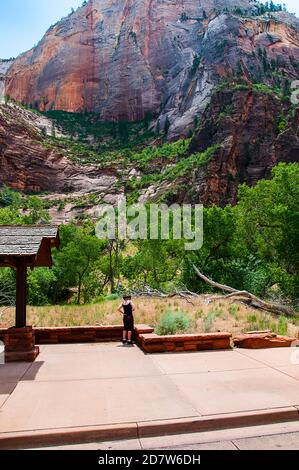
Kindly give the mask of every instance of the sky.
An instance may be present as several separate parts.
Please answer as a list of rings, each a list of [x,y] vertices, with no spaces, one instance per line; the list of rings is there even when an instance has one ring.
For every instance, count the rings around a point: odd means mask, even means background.
[[[43,36],[50,26],[71,12],[71,8],[76,8],[82,4],[84,0],[0,0],[0,59],[14,57],[32,48]]]
[[[0,58],[4,59],[16,56],[32,48],[41,39],[48,28],[53,24],[71,11],[71,8],[76,8],[82,4],[84,0],[0,0]],[[299,4],[298,0],[278,0],[273,3],[286,3],[288,10],[295,13],[299,18]]]

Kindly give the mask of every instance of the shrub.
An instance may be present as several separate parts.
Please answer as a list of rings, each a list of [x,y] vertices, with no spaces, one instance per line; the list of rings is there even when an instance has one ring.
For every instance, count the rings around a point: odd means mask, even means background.
[[[174,311],[169,310],[163,314],[160,321],[157,326],[156,331],[157,335],[172,335],[180,333],[185,333],[189,330],[190,324],[190,319],[188,315],[184,312],[180,311]]]
[[[109,301],[113,301],[118,299],[120,298],[118,293],[112,293],[114,294],[107,295],[105,298],[105,300]]]
[[[289,323],[287,318],[283,316],[280,316],[278,321],[278,325],[276,327],[275,331],[279,334],[285,336],[288,334],[288,323]]]
[[[29,272],[28,278],[28,304],[35,306],[39,306],[51,304],[53,300],[53,293],[55,289],[55,284],[57,280],[54,271],[43,268],[39,268]]]
[[[247,318],[248,322],[251,324],[256,323],[257,321],[257,315],[255,314],[249,314]]]
[[[278,117],[277,124],[277,131],[279,134],[283,132],[284,132],[287,127],[288,123],[288,118],[285,116],[281,115]]]
[[[210,313],[204,318],[203,323],[203,329],[204,333],[208,333],[211,332],[212,328],[214,324],[215,316],[213,313]]]
[[[230,315],[236,318],[238,317],[238,313],[240,310],[240,306],[236,304],[233,304],[229,306],[229,311]]]
[[[222,310],[216,308],[216,309],[211,311],[207,314],[203,320],[203,327],[204,333],[207,333],[211,332],[212,329],[214,324],[215,319],[219,317],[224,314],[223,313]]]
[[[270,330],[279,335],[288,336],[288,328],[289,322],[287,318],[281,315],[277,320],[275,319],[272,320],[271,316],[266,314],[261,314],[261,316],[254,315],[250,315],[246,318],[249,322],[249,327],[252,331],[255,330],[259,331],[262,330]]]
[[[203,314],[204,313],[202,309],[200,309],[196,311],[195,314],[195,319],[197,320],[201,318],[202,318]]]
[[[258,316],[254,314],[248,316],[247,319],[249,323],[249,329],[252,331],[274,330],[275,324],[271,323],[271,318],[270,316],[266,314],[262,314]]]

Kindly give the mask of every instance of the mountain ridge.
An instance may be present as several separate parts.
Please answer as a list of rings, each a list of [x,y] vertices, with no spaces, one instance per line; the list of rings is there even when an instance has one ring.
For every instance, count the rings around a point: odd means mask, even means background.
[[[248,0],[233,2],[213,0],[205,0],[196,4],[190,0],[136,0],[90,0],[87,4],[51,27],[36,47],[21,55],[10,67],[6,81],[6,93],[16,100],[42,110],[57,109],[73,112],[97,112],[102,120],[113,121],[121,120],[132,121],[142,120],[148,114],[161,129],[169,124],[171,136],[179,136],[191,128],[194,116],[200,116],[209,102],[213,90],[224,78],[239,72],[250,81],[259,79],[264,58],[258,55],[260,49],[267,51],[269,61],[280,60],[286,64],[280,69],[289,79],[298,77],[298,72],[290,61],[291,56],[294,63],[299,61],[299,20],[284,12],[275,12],[257,16],[256,3]],[[273,84],[273,77],[268,77],[267,84]]]

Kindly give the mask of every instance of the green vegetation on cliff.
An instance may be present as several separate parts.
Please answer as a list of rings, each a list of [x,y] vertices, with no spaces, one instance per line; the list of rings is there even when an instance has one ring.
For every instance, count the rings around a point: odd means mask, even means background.
[[[116,122],[107,122],[101,121],[98,114],[94,113],[72,113],[61,111],[49,111],[42,114],[50,118],[61,131],[69,135],[71,140],[75,140],[82,144],[86,144],[94,148],[103,151],[118,151],[127,148],[132,148],[141,145],[155,137],[155,133],[149,129],[151,118],[149,114],[143,121],[133,122],[122,121]]]

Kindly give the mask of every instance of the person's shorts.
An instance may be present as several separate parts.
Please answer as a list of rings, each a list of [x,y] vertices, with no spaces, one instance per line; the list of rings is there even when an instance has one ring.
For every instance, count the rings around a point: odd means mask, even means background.
[[[124,315],[124,327],[125,331],[134,331],[134,319],[133,315]]]

